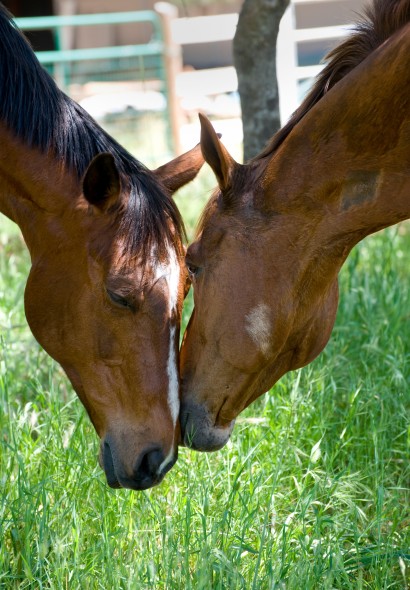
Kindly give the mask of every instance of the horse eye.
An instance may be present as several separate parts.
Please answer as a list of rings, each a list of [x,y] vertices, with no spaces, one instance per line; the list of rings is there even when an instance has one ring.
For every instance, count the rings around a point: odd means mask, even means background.
[[[114,292],[107,289],[107,293],[111,301],[115,304],[123,308],[127,308],[132,309],[134,308],[133,304],[126,298],[122,296],[121,296]]]
[[[189,276],[191,280],[195,278],[195,277],[198,273],[199,267],[198,267],[193,264],[189,262],[186,262],[186,266]]]

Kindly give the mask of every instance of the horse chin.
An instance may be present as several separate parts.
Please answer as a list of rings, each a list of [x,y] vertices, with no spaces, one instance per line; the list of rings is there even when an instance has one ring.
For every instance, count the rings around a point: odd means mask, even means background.
[[[215,425],[215,421],[203,406],[195,404],[183,404],[181,411],[180,419],[183,445],[197,451],[210,452],[219,450],[228,442],[236,420],[233,420],[223,427]]]

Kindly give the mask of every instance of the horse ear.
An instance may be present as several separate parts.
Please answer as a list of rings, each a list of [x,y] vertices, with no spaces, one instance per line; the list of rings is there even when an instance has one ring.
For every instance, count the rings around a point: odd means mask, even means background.
[[[86,171],[83,181],[83,192],[84,196],[88,202],[98,208],[101,212],[105,212],[117,201],[121,191],[121,187],[120,176],[113,156],[109,153],[101,153],[93,158]]]
[[[200,144],[194,147],[194,148],[153,171],[155,175],[170,192],[172,194],[180,188],[195,178],[204,163],[204,159],[202,155]]]
[[[235,161],[221,142],[210,121],[204,115],[199,114],[201,129],[201,138],[200,143],[203,156],[212,169],[216,177],[221,190],[225,190],[230,187],[232,169],[237,165]]]

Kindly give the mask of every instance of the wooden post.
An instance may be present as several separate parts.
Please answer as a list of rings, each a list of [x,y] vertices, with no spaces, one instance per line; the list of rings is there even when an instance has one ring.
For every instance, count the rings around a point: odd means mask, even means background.
[[[176,77],[182,70],[182,54],[181,47],[175,43],[172,34],[171,25],[171,21],[178,16],[178,9],[174,6],[166,2],[157,2],[154,6],[155,10],[160,17],[165,48],[164,56],[165,64],[168,107],[173,147],[176,155],[181,155],[182,149],[180,131],[182,120],[182,116],[180,104],[176,91]]]

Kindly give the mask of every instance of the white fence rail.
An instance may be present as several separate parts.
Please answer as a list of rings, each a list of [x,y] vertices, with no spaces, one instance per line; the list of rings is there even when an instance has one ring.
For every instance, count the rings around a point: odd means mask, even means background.
[[[281,122],[285,122],[301,101],[300,81],[312,78],[318,74],[324,65],[318,64],[307,66],[300,66],[298,62],[298,45],[304,42],[342,39],[346,35],[350,27],[333,26],[329,27],[317,27],[306,29],[297,29],[295,23],[295,3],[303,3],[304,0],[292,0],[281,22],[277,43],[277,71],[279,91]],[[201,43],[212,43],[233,40],[238,20],[238,14],[226,14],[224,15],[174,19],[171,25],[172,37],[175,44],[180,46]],[[204,95],[212,95],[237,91],[237,77],[234,67],[218,68],[181,72],[177,75],[176,88],[177,94],[181,97],[190,97]],[[314,2],[319,4],[320,0]]]
[[[334,41],[344,39],[351,29],[351,25],[338,26],[315,27],[297,30],[295,22],[295,5],[292,1],[281,20],[277,42],[277,77],[278,81],[280,114],[282,125],[286,122],[300,103],[304,93],[300,88],[300,81],[309,80],[317,76],[323,67],[322,63],[306,66],[300,66],[298,60],[298,44],[303,42],[322,41]]]

